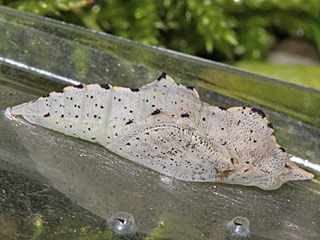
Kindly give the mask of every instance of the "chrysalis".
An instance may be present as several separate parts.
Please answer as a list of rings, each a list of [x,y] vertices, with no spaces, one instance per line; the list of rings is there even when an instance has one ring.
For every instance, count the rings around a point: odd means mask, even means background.
[[[224,108],[210,105],[200,101],[197,91],[192,87],[186,87],[177,83],[164,72],[157,80],[140,88],[125,88],[102,84],[81,85],[65,88],[61,91],[53,92],[36,100],[7,109],[12,116],[21,116],[29,122],[72,136],[98,143],[116,154],[166,175],[178,179],[186,181],[209,182],[219,182],[252,186],[256,186],[266,190],[278,189],[283,183],[292,180],[303,180],[312,179],[314,175],[299,168],[291,161],[283,148],[277,144],[272,125],[266,118],[264,113],[256,108],[240,107]]]

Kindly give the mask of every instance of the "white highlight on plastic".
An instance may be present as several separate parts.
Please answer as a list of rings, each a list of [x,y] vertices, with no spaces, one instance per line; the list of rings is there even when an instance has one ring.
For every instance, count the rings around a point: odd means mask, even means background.
[[[55,78],[63,81],[69,84],[76,85],[78,85],[82,83],[65,77],[60,76],[44,70],[29,66],[20,62],[14,61],[14,60],[1,57],[0,56],[0,61],[10,64],[14,66],[29,70],[51,78]]]
[[[294,156],[290,156],[290,160],[296,163],[301,164],[306,167],[308,167],[312,169],[313,170],[320,172],[320,165],[315,163],[313,163],[308,160],[304,160],[298,157]]]

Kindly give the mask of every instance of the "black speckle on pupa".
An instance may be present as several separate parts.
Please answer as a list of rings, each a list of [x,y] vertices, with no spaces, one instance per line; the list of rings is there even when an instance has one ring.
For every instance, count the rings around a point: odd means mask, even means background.
[[[84,87],[83,84],[78,84],[80,85],[76,85],[73,87],[81,89]]]
[[[134,121],[130,119],[128,120],[130,121],[126,122],[126,125],[132,124],[133,122]]]
[[[158,109],[155,110],[155,111],[150,114],[152,115],[156,115],[160,113],[161,111]]]
[[[267,126],[272,129],[273,129],[273,125],[270,123],[269,122]]]
[[[166,78],[166,73],[164,72],[160,75],[162,76],[159,76],[157,80],[159,81],[163,78]]]
[[[263,119],[265,117],[265,113],[261,110],[260,109],[252,108],[251,111],[256,113],[259,114]]]
[[[218,107],[219,109],[225,111],[227,110],[225,107],[219,106]]]
[[[99,84],[101,88],[103,88],[107,90],[111,89],[109,88],[111,87],[107,84]]]

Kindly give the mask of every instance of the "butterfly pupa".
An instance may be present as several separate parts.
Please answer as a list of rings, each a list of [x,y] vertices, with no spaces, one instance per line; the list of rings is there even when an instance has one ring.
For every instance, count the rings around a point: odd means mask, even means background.
[[[254,186],[267,190],[278,189],[283,183],[293,180],[305,180],[314,178],[312,174],[301,169],[292,162],[283,148],[277,144],[272,125],[260,109],[244,107],[234,107],[226,109],[222,107],[213,106],[201,101],[195,88],[187,87],[177,83],[164,72],[158,79],[139,88],[128,88],[116,87],[106,84],[79,85],[65,88],[34,100],[8,109],[9,114],[13,116],[21,116],[31,123],[69,135],[100,144],[109,150],[125,158],[166,175],[180,180],[202,182],[218,182]]]

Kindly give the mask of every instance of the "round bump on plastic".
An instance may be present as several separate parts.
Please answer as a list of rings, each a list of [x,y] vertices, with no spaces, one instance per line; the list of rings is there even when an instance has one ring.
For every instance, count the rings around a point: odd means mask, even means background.
[[[246,218],[239,216],[238,216],[234,218],[229,222],[228,222],[226,227],[229,234],[232,236],[244,238],[249,236],[250,234],[249,224],[249,220]]]
[[[118,212],[111,216],[107,222],[108,224],[112,229],[112,231],[120,235],[129,235],[134,234],[135,230],[135,222],[133,217],[130,213],[124,212]]]

